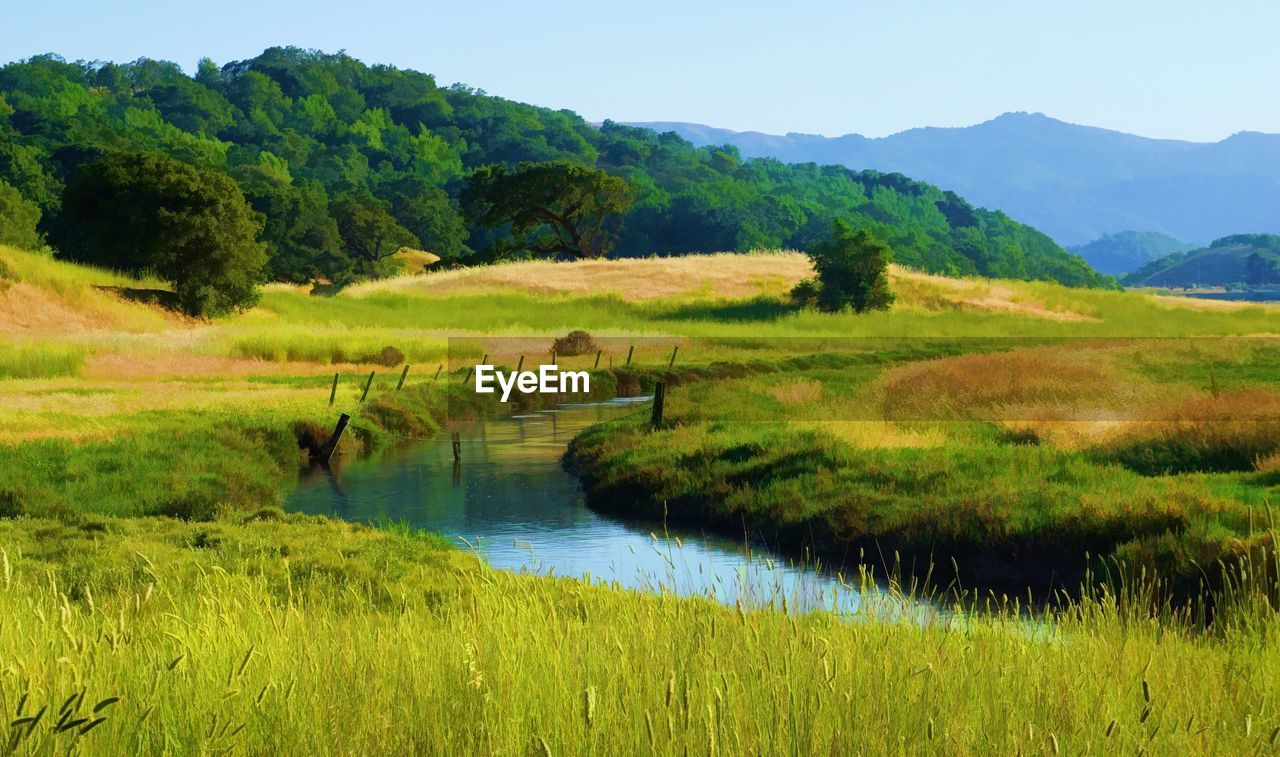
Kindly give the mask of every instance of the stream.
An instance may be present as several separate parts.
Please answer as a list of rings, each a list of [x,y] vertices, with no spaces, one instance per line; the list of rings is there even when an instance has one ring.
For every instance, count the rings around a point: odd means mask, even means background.
[[[446,535],[464,549],[476,550],[492,567],[524,573],[578,578],[634,590],[708,597],[727,604],[755,608],[769,606],[798,612],[825,610],[845,614],[907,615],[922,622],[946,612],[930,605],[907,600],[877,588],[863,595],[856,577],[845,583],[833,573],[791,563],[761,546],[685,530],[665,532],[661,524],[626,522],[588,510],[578,480],[561,467],[560,459],[569,441],[588,426],[648,412],[647,397],[577,405],[504,419],[455,426],[462,436],[461,463],[455,467],[449,435],[389,450],[368,458],[337,463],[332,470],[312,468],[286,497],[285,509],[375,524],[399,522]]]

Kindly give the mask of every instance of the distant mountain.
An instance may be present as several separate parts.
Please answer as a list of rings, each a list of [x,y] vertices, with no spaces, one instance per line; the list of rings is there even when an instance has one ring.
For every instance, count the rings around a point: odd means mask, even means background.
[[[1155,232],[1124,231],[1114,234],[1108,234],[1087,244],[1070,247],[1069,251],[1082,257],[1094,268],[1104,274],[1116,276],[1130,273],[1153,261],[1175,253],[1184,253],[1194,249],[1195,245]]]
[[[1280,232],[1280,135],[1242,132],[1214,144],[1152,139],[1099,128],[1070,124],[1040,114],[1008,113],[987,122],[964,128],[917,128],[878,139],[852,134],[832,138],[794,133],[783,135],[743,132],[677,122],[653,122],[632,124],[661,131],[673,131],[698,145],[730,144],[747,157],[773,157],[788,163],[839,163],[853,168],[897,172],[958,192],[976,205],[1002,211],[1045,232],[1064,245],[1080,245],[1106,234],[1131,229],[1155,231],[1198,244],[1240,231]]]
[[[1150,263],[1125,277],[1122,281],[1129,286],[1188,288],[1193,287],[1215,287],[1243,285],[1249,287],[1280,287],[1280,236],[1266,234],[1230,235],[1215,241],[1207,247],[1187,252],[1176,252]]]

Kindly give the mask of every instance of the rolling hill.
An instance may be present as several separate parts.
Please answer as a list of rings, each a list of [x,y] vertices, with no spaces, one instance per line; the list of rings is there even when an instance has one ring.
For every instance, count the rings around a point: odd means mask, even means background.
[[[1070,247],[1069,251],[1082,257],[1098,271],[1110,275],[1117,276],[1130,273],[1153,261],[1171,254],[1191,251],[1196,246],[1157,232],[1125,231],[1114,234],[1108,234],[1087,244]]]
[[[899,172],[959,193],[977,205],[1003,211],[1016,220],[1035,226],[1066,246],[1084,244],[1103,235],[1133,229],[1155,231],[1199,244],[1238,232],[1280,232],[1280,135],[1242,132],[1215,143],[1152,139],[1105,129],[1067,123],[1041,114],[1007,113],[989,121],[964,128],[917,128],[877,139],[851,134],[833,138],[795,133],[780,135],[733,131],[694,124],[666,122],[635,124],[662,132],[673,131],[697,145],[734,145],[746,157],[773,157],[788,163],[838,163],[852,168]]]
[[[1280,236],[1258,234],[1254,235],[1235,235],[1216,240],[1207,247],[1187,252],[1176,252],[1154,261],[1126,276],[1122,281],[1129,286],[1190,288],[1231,286],[1266,287],[1280,286]]]

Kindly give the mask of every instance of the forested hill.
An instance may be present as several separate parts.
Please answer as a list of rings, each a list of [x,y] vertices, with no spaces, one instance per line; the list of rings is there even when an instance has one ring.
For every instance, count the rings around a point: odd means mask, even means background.
[[[1157,231],[1201,246],[1218,237],[1243,231],[1280,232],[1280,134],[1241,132],[1213,144],[1148,138],[1100,128],[1067,123],[1038,113],[1007,113],[983,123],[959,128],[918,128],[879,138],[850,134],[838,137],[797,134],[776,135],[733,131],[696,124],[665,122],[638,124],[659,132],[674,131],[699,144],[733,144],[747,156],[768,156],[790,162],[813,161],[904,173],[961,193],[972,202],[1002,211],[1043,231],[1064,245],[1080,245],[1106,234],[1128,229]]]
[[[485,166],[555,161],[598,167],[625,181],[632,197],[610,254],[625,256],[784,247],[805,248],[827,235],[833,218],[869,229],[891,244],[896,262],[935,272],[1053,280],[1080,287],[1113,284],[1042,234],[999,213],[974,208],[957,195],[902,176],[811,164],[790,166],[773,159],[744,160],[734,147],[695,147],[681,137],[608,123],[596,128],[575,114],[511,102],[464,86],[440,87],[430,75],[295,48],[272,48],[253,59],[219,66],[202,59],[193,78],[175,64],[144,59],[127,64],[68,62],[54,55],[36,57],[0,68],[0,205],[11,207],[10,218],[38,218],[40,232],[57,241],[64,188],[83,168],[114,152],[160,153],[232,177],[250,204],[266,218],[261,238],[267,245],[271,274],[280,279],[342,278],[379,273],[382,256],[369,239],[391,239],[450,258],[522,253],[501,242],[507,230],[480,223],[462,208],[472,174]],[[9,230],[10,242],[25,232]]]

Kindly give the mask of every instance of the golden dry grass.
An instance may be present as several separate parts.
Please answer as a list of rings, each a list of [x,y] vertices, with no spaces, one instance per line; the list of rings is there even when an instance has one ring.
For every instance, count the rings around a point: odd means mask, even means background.
[[[529,261],[428,273],[422,276],[393,278],[354,286],[344,291],[343,296],[358,297],[391,292],[436,295],[491,293],[502,290],[565,295],[613,295],[630,302],[677,298],[692,299],[737,299],[762,295],[785,296],[796,283],[814,273],[807,257],[798,252],[755,253],[747,254],[723,253],[675,257],[573,262]],[[949,310],[1004,313],[1060,321],[1097,321],[1092,315],[1068,309],[1051,307],[1027,288],[1016,283],[977,278],[957,279],[923,273],[903,266],[890,266],[891,285],[898,297],[895,307],[930,311]]]
[[[726,253],[678,257],[568,262],[530,261],[429,273],[423,276],[394,278],[353,286],[343,292],[344,296],[358,297],[387,292],[413,292],[429,295],[485,293],[508,289],[544,294],[615,295],[627,301],[697,296],[731,298],[783,293],[812,271],[808,259],[797,252],[740,254]]]
[[[782,404],[788,406],[795,406],[815,403],[821,400],[823,392],[823,387],[819,382],[806,380],[800,380],[776,385],[770,388],[770,394]]]
[[[972,354],[914,363],[889,371],[880,384],[884,408],[889,417],[936,419],[954,418],[1015,419],[1046,417],[1057,420],[1070,420],[1073,412],[1092,420],[1098,411],[1131,409],[1136,401],[1155,397],[1156,387],[1148,387],[1117,365],[1112,350],[1073,345],[1055,345],[1036,348],[986,354]]]

